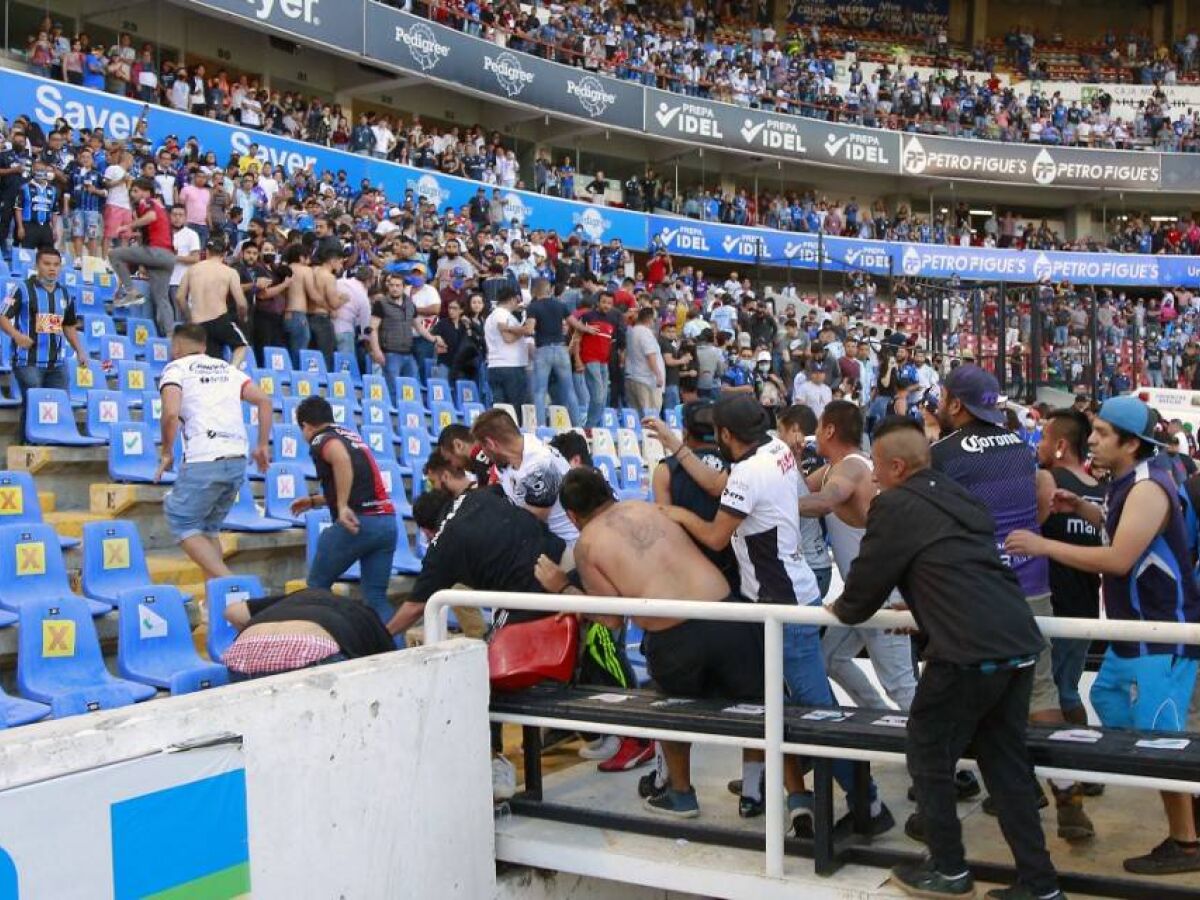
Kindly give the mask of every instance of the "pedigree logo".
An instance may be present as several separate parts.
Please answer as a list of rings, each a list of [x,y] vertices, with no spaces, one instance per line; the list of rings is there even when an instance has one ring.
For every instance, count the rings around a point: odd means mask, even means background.
[[[607,90],[599,79],[591,75],[587,75],[577,80],[567,80],[567,93],[577,99],[588,114],[593,117],[599,117],[611,106],[616,102],[616,95]]]
[[[534,81],[535,77],[534,73],[525,70],[520,61],[513,53],[505,52],[495,57],[485,56],[483,64],[485,71],[493,73],[501,87],[509,98],[518,96],[524,89]]]
[[[420,23],[406,29],[400,25],[395,27],[394,41],[404,45],[413,59],[423,71],[428,72],[433,70],[442,59],[449,55],[451,48],[439,42],[433,30],[427,25]]]

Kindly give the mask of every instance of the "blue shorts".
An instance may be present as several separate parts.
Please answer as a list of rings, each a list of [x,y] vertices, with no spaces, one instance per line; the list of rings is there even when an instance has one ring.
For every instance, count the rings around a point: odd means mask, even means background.
[[[245,480],[247,462],[243,457],[224,460],[182,464],[175,482],[164,498],[163,507],[168,526],[175,539],[180,542],[197,535],[217,535]]]
[[[1090,698],[1103,726],[1133,729],[1141,731],[1186,731],[1189,707],[1197,677],[1198,661],[1169,654],[1155,654],[1128,658],[1118,656],[1109,648],[1091,690]]]
[[[76,209],[70,212],[70,232],[73,237],[90,240],[94,240],[100,238],[103,232],[102,215],[100,211],[87,211]]]

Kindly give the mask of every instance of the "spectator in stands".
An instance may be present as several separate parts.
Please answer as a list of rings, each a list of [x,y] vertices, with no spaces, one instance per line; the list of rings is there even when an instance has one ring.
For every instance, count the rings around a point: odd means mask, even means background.
[[[424,328],[424,324],[417,316],[417,311],[402,275],[395,273],[385,275],[385,293],[373,303],[368,337],[373,362],[384,370],[393,405],[397,403],[396,382],[397,377],[418,378],[417,360],[413,354],[413,341],[416,333]]]
[[[523,342],[535,334],[537,324],[532,317],[522,322],[513,314],[520,304],[521,294],[508,286],[500,290],[495,307],[485,322],[485,337],[487,349],[488,382],[491,388],[494,403],[508,403],[519,415],[522,406],[529,401],[530,395],[525,359],[527,355]]]
[[[122,287],[114,301],[116,307],[134,306],[150,299],[160,332],[164,337],[171,333],[175,317],[168,289],[177,260],[169,216],[164,206],[156,197],[156,186],[150,178],[134,180],[129,189],[130,198],[137,208],[137,218],[116,228],[115,237],[120,238],[129,235],[136,229],[143,231],[141,245],[114,247],[109,254],[109,261]],[[146,298],[132,286],[131,268],[140,266],[147,272],[150,288],[150,297]]]
[[[74,302],[64,285],[60,284],[61,255],[52,247],[42,247],[36,253],[34,274],[16,285],[0,316],[0,330],[10,338],[13,344],[11,362],[13,373],[23,392],[37,388],[67,390],[64,336],[75,354],[78,366],[87,371],[91,362],[76,329],[79,323]],[[19,439],[24,439],[28,405],[22,404],[19,422]]]
[[[207,335],[202,325],[188,324],[175,327],[171,344],[172,361],[166,366],[159,382],[162,402],[161,434],[161,456],[155,481],[174,466],[174,447],[181,428],[183,435],[183,462],[163,505],[168,527],[187,555],[201,568],[207,578],[230,576],[218,537],[224,519],[246,483],[247,436],[241,406],[244,401],[256,407],[259,423],[271,422],[272,400],[244,373],[223,360],[206,356]],[[262,473],[268,468],[270,428],[259,428],[258,444],[249,454]]]
[[[627,398],[635,411],[640,415],[656,415],[662,410],[663,390],[665,383],[665,364],[656,333],[652,330],[656,320],[656,313],[653,307],[646,306],[637,312],[634,326],[628,331],[625,365],[625,386]]]
[[[573,326],[575,322],[565,304],[554,296],[550,281],[545,278],[536,278],[532,284],[532,297],[525,314],[534,323],[533,398],[539,427],[548,424],[546,399],[548,393],[555,404],[565,407],[573,425],[583,426],[585,414],[576,396],[570,358],[566,344],[569,323]]]
[[[332,524],[322,532],[307,578],[310,587],[328,588],[357,562],[360,568],[360,584],[364,599],[384,624],[391,621],[394,611],[387,594],[398,537],[396,511],[381,477],[374,455],[355,431],[335,424],[332,407],[324,397],[310,396],[301,401],[296,410],[296,420],[309,447],[321,486],[321,493],[298,498],[292,504],[292,514],[299,515],[323,506],[328,508]]]
[[[395,644],[375,613],[366,605],[346,600],[325,589],[307,588],[293,593],[230,603],[225,608],[224,616],[239,632],[221,660],[230,670],[231,681],[236,682],[383,653],[395,649]]]

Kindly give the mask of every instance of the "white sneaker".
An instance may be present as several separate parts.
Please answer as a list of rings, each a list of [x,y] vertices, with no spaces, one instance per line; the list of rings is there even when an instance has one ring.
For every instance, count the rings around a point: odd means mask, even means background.
[[[516,771],[514,766],[506,757],[499,755],[492,755],[492,775],[493,797],[494,802],[501,802],[511,799],[516,791]]]
[[[141,304],[145,302],[147,298],[136,290],[132,288],[124,292],[119,292],[113,297],[112,304],[114,308],[125,308]]]
[[[585,744],[578,752],[580,757],[586,760],[607,760],[616,754],[621,744],[620,738],[611,735],[595,739]]]

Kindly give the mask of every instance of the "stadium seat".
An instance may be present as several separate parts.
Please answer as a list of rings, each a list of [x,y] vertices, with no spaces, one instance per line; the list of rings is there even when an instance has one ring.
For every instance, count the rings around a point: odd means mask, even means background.
[[[623,499],[646,499],[646,490],[642,485],[643,463],[640,454],[622,454],[620,461],[621,493]]]
[[[103,438],[81,435],[78,431],[68,393],[64,390],[39,388],[29,390],[26,399],[28,410],[25,426],[25,439],[27,443],[37,445],[82,446],[95,446],[105,443]]]
[[[105,666],[96,630],[83,600],[70,596],[30,599],[22,604],[18,637],[17,682],[20,693],[29,699],[47,704],[64,695],[116,686],[126,688],[137,702],[156,695],[155,687],[113,677]]]
[[[0,409],[5,408],[16,408],[22,405],[23,401],[20,395],[19,384],[15,378],[10,378],[7,387],[0,387]],[[76,406],[74,398],[72,398],[72,406]],[[0,353],[4,353],[3,348],[0,348]]]
[[[640,456],[640,442],[637,433],[630,429],[624,428],[617,429],[617,454],[622,457],[632,455],[636,455]]]
[[[111,317],[101,312],[87,314],[83,323],[83,340],[85,348],[90,354],[96,355],[101,354],[103,341],[106,336],[116,336],[117,332]]]
[[[258,577],[253,575],[237,575],[208,580],[206,591],[208,613],[208,630],[206,648],[211,660],[220,661],[237,634],[237,629],[225,618],[224,611],[229,604],[265,597],[265,591]]]
[[[599,455],[611,457],[614,459],[618,456],[617,445],[612,433],[607,428],[592,428],[591,433],[591,450],[593,457]]]
[[[94,285],[84,284],[79,286],[77,305],[77,312],[83,314],[104,313],[104,304],[101,298],[101,293]]]
[[[321,393],[322,380],[316,373],[306,372],[298,372],[292,374],[291,383],[291,396],[301,400],[310,396],[315,396]]]
[[[68,382],[68,391],[72,406],[82,408],[87,405],[87,398],[89,391],[98,387],[103,388],[106,383],[100,367],[94,362],[86,369],[79,366],[76,357],[69,357],[66,362],[66,371]],[[18,386],[14,378],[13,385]]]
[[[159,430],[143,422],[124,421],[117,424],[112,430],[113,438],[108,445],[108,472],[110,480],[121,483],[153,483],[159,463],[159,456],[154,437],[161,434]],[[163,473],[161,483],[172,484],[177,476],[173,469]]]
[[[266,472],[265,499],[265,513],[267,517],[285,521],[297,526],[303,524],[302,518],[292,513],[290,508],[293,501],[308,494],[306,482],[301,468],[295,464],[283,463],[273,463]]]
[[[258,506],[254,498],[249,479],[245,479],[230,510],[222,524],[222,529],[245,532],[261,533],[285,530],[291,527],[291,522],[265,516]]]
[[[464,424],[469,426],[486,410],[480,403],[465,403],[463,411]]]
[[[116,605],[119,596],[123,591],[151,586],[153,582],[149,573],[140,534],[135,523],[126,519],[86,522],[83,527],[83,558],[81,580],[81,591],[86,597]]]
[[[0,689],[0,728],[11,728],[42,720],[51,713],[51,706],[11,695]]]
[[[455,382],[455,399],[456,405],[465,415],[468,404],[479,404],[481,400],[478,385],[473,381],[465,379],[460,379]]]
[[[620,467],[616,457],[609,454],[593,452],[592,455],[594,466],[603,473],[610,486],[616,491],[620,490],[622,484]]]
[[[114,366],[121,362],[134,361],[136,357],[132,343],[129,338],[113,333],[105,333],[100,339],[99,346],[100,357],[102,362]]]
[[[277,411],[282,409],[284,394],[283,390],[285,386],[290,384],[291,375],[290,370],[276,370],[264,369],[259,372],[257,382],[260,389],[271,398],[273,409]]]
[[[616,429],[620,427],[620,419],[616,410],[610,407],[604,407],[602,414],[602,427],[609,429]]]
[[[548,426],[541,426],[536,429],[535,434],[538,439],[544,443],[549,441],[555,437],[557,433],[554,429]]]
[[[404,486],[402,468],[395,459],[377,455],[376,462],[386,489],[392,500],[398,514],[405,518],[412,518],[412,508],[407,496]]]
[[[331,402],[341,401],[347,403],[353,412],[358,412],[360,408],[359,403],[351,376],[346,373],[333,373],[328,376],[328,382],[327,399]]]
[[[290,373],[292,366],[288,351],[283,348],[268,346],[263,348],[263,369],[275,373],[286,371]]]
[[[395,380],[397,405],[404,404],[415,404],[424,408],[420,380],[411,377],[399,376]]]
[[[362,425],[367,426],[373,426],[391,428],[392,424],[390,405],[386,398],[382,400],[364,399],[362,403]]]
[[[397,543],[393,558],[393,572],[398,574],[415,575],[421,572],[421,563],[413,551],[402,517],[398,510],[397,515]]]
[[[330,406],[333,414],[334,424],[352,429],[356,429],[356,424],[354,412],[352,410],[352,405],[347,401],[330,401]]]
[[[161,444],[161,432],[162,402],[160,393],[155,390],[147,390],[142,393],[142,421],[152,429],[155,444]],[[253,406],[248,408],[257,410]]]
[[[153,377],[157,380],[165,367],[170,361],[170,340],[166,338],[151,337],[147,343],[145,355],[145,360],[150,367]]]
[[[283,424],[296,425],[296,410],[303,398],[295,396],[285,396],[282,401],[282,405],[280,411],[280,420]],[[245,409],[252,409],[253,407],[244,406]]]
[[[301,349],[299,355],[299,371],[314,378],[319,385],[326,385],[329,373],[323,354],[317,350]]]
[[[86,431],[88,435],[108,441],[113,427],[117,422],[130,420],[128,397],[119,391],[97,390],[89,392],[87,410]]]
[[[10,267],[11,273],[16,276],[24,276],[29,274],[33,268],[35,256],[35,251],[27,248],[18,248],[14,247],[12,250],[12,261]]]
[[[335,351],[334,358],[334,371],[336,372],[349,374],[354,382],[359,382],[363,376],[356,358],[353,354],[347,354]]]
[[[395,459],[395,444],[399,442],[398,436],[389,429],[377,426],[364,426],[361,430],[361,437],[378,461],[389,459]],[[407,466],[400,467],[404,474],[412,474]]]
[[[311,457],[308,443],[305,441],[300,427],[294,424],[273,424],[271,442],[273,449],[272,462],[290,463],[299,465],[306,478],[316,478],[316,469]]]
[[[40,502],[33,477],[28,471],[0,471],[0,525],[25,523],[42,524],[44,520]],[[78,546],[80,541],[75,538],[59,535],[59,544],[62,549],[69,549]],[[0,616],[0,627],[12,623]]]
[[[123,591],[118,600],[118,643],[117,666],[119,674],[124,678],[170,691],[172,695],[184,694],[225,684],[229,682],[229,672],[222,664],[203,661],[196,651],[182,593],[172,586],[151,586]]]
[[[327,528],[331,526],[332,522],[329,509],[325,507],[307,511],[305,515],[306,541],[306,568],[310,570],[317,551],[317,547],[321,533]],[[355,561],[347,570],[340,575],[338,580],[357,581],[361,578],[359,562]]]
[[[0,526],[0,607],[19,614],[26,603],[41,599],[53,600],[73,596],[58,537],[51,526],[43,523],[25,522]],[[102,615],[111,611],[112,605],[103,601],[87,599],[84,603],[92,615]]]
[[[682,428],[682,419],[677,407],[667,407],[664,412],[664,420],[671,428],[676,429]]]
[[[431,432],[436,435],[449,425],[454,424],[458,421],[457,411],[451,403],[430,403]]]
[[[400,458],[401,463],[411,469],[415,478],[422,470],[425,462],[429,457],[432,446],[429,434],[423,430],[401,429]]]
[[[150,339],[157,337],[157,329],[155,324],[151,319],[131,317],[126,320],[126,335],[132,342],[136,356],[146,360]]]
[[[155,387],[153,376],[148,363],[131,360],[117,362],[117,389],[126,394],[132,407],[140,405],[144,392]]]
[[[389,412],[393,413],[397,412],[395,406],[391,401],[390,395],[387,389],[386,380],[382,375],[363,375],[361,380],[362,392],[362,398],[364,405],[368,401],[380,402],[386,405]]]
[[[571,421],[570,414],[566,407],[559,405],[550,405],[548,408],[549,426],[556,432],[561,432],[569,430],[572,426]]]
[[[629,430],[634,432],[640,435],[641,429],[641,412],[624,406],[619,412],[619,428]],[[655,411],[650,414],[656,414]]]
[[[436,404],[449,404],[453,405],[454,399],[454,395],[447,379],[439,378],[429,378],[426,384],[428,405],[431,409]]]
[[[426,411],[420,403],[402,402],[398,404],[398,422],[400,430],[427,430],[426,419]]]
[[[70,691],[54,696],[49,706],[52,717],[58,719],[104,710],[114,709],[134,705],[138,700],[132,689],[123,684],[96,684],[83,689]]]

